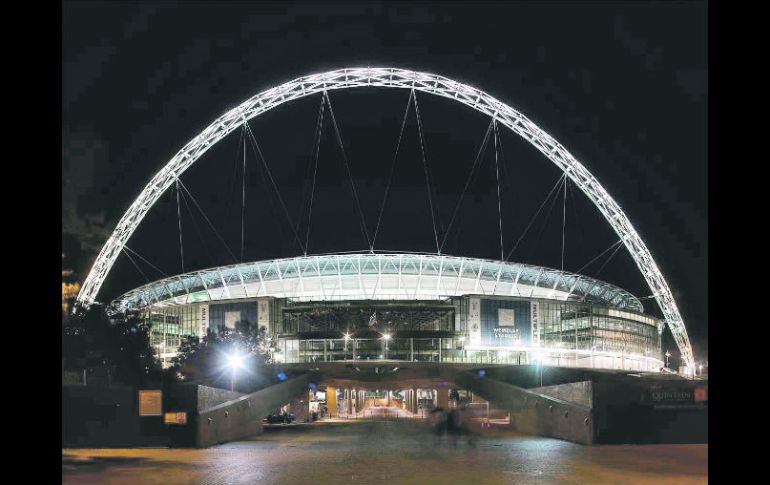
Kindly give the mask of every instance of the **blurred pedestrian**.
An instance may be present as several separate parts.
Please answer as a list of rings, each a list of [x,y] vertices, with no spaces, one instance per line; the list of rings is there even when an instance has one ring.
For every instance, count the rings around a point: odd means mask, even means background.
[[[440,441],[442,436],[447,430],[447,417],[445,412],[443,408],[439,407],[434,407],[430,413],[430,422],[433,428],[435,436],[435,441],[437,445]]]
[[[463,417],[457,408],[453,408],[448,412],[446,420],[446,426],[448,435],[453,446],[456,447],[458,438],[462,431],[463,425],[462,421],[462,417]]]
[[[468,445],[474,448],[476,444],[474,431],[471,427],[472,416],[466,402],[461,402],[458,409],[460,428],[460,434],[465,435]]]

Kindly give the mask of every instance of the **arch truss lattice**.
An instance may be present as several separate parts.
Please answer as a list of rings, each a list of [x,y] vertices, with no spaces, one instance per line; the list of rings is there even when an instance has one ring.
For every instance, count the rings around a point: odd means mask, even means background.
[[[167,189],[196,161],[209,149],[248,120],[284,103],[325,91],[361,87],[381,87],[411,89],[451,99],[492,117],[531,144],[564,172],[590,199],[624,243],[649,286],[661,310],[681,353],[684,365],[689,369],[694,369],[694,359],[688,335],[674,298],[667,283],[648,249],[621,208],[592,174],[559,143],[520,112],[486,93],[468,85],[438,75],[395,68],[347,68],[301,77],[255,95],[218,118],[188,143],[152,178],[126,212],[101,250],[86,279],[78,296],[78,302],[87,305],[93,303],[107,275],[127,241],[150,209]]]

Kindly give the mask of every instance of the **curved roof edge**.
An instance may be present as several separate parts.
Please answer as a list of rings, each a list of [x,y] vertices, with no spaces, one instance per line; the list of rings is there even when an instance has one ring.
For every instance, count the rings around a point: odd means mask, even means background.
[[[600,304],[643,313],[643,305],[634,295],[612,284],[582,275],[540,266],[475,258],[425,253],[390,252],[352,252],[303,256],[242,263],[199,270],[155,281],[127,292],[110,302],[111,310],[120,312],[148,307],[182,305],[192,303],[272,296],[302,300],[409,299],[432,299],[473,294],[491,296],[513,296]]]

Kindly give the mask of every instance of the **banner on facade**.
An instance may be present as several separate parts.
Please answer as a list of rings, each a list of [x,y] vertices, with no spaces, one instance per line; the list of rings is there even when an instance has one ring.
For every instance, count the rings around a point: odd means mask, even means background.
[[[270,334],[270,306],[269,304],[270,300],[266,298],[257,300],[258,308],[257,316],[258,328],[265,328],[268,334]]]
[[[531,310],[530,314],[531,324],[531,342],[533,346],[540,346],[540,313],[539,302],[533,301],[531,303]]]
[[[200,305],[200,332],[199,336],[204,338],[207,334],[208,330],[208,310],[209,308],[207,304]]]
[[[468,321],[467,323],[471,345],[476,345],[481,344],[481,332],[480,309],[480,299],[476,298],[470,298],[469,303]]]
[[[521,343],[521,336],[519,330],[516,326],[516,322],[515,313],[513,308],[497,308],[497,324],[493,328],[493,332],[495,340],[501,343],[509,345],[516,345]]]
[[[478,299],[478,311],[474,313],[472,305],[469,314],[469,327],[472,333],[471,343],[474,343],[473,336],[473,324],[478,323],[477,339],[479,344],[504,347],[515,346],[527,346],[532,345],[532,323],[530,302],[522,300],[514,300],[490,298]]]

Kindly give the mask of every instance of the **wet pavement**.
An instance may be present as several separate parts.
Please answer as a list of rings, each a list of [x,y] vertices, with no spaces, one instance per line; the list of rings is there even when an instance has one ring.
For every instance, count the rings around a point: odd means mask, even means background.
[[[62,449],[63,483],[156,484],[339,484],[529,484],[583,484],[590,485],[619,484],[682,485],[707,483],[707,465],[708,445],[651,445],[585,446],[552,439],[497,432],[490,432],[479,438],[474,448],[462,441],[455,447],[446,439],[438,443],[426,424],[416,421],[376,421],[344,423],[324,423],[271,430],[252,439],[203,449]]]

